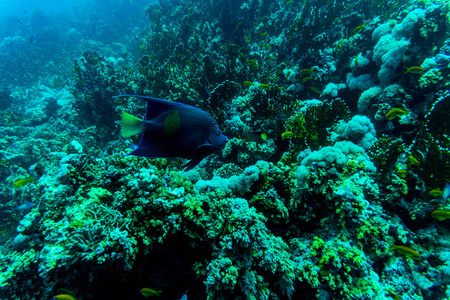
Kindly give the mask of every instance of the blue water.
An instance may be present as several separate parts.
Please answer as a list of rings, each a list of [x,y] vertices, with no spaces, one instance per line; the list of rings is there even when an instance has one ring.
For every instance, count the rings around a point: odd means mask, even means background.
[[[93,4],[92,0],[71,1],[53,0],[2,0],[0,3],[0,18],[2,18],[10,16],[14,16],[19,18],[28,16],[30,14],[35,10],[42,10],[50,14],[53,14],[62,12],[67,11],[75,7],[82,6],[87,3]]]

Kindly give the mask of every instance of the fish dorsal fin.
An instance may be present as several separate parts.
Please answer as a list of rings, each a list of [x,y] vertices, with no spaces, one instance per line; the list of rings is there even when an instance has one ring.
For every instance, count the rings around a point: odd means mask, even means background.
[[[123,112],[122,117],[121,135],[126,138],[134,135],[142,133],[144,130],[144,124],[143,120],[125,112]]]
[[[200,110],[197,108],[192,106],[177,102],[171,101],[150,97],[137,95],[132,95],[126,94],[124,95],[113,96],[113,98],[128,97],[134,97],[146,101],[147,103],[146,120],[151,120],[155,117],[160,115],[166,112],[176,110],[192,110],[190,109]]]
[[[187,168],[183,171],[185,172],[190,170],[197,166],[203,159],[205,157],[199,157],[201,158],[197,158],[193,159],[183,166]]]

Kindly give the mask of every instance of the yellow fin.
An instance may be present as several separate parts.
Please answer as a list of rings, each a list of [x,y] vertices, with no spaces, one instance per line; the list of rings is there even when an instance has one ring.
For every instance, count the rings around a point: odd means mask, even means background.
[[[167,141],[172,139],[178,132],[181,124],[181,120],[179,114],[177,110],[174,110],[166,117],[163,123],[164,123],[164,141]]]
[[[125,112],[123,112],[122,117],[121,135],[126,138],[134,135],[142,133],[144,129],[144,121],[132,115]]]

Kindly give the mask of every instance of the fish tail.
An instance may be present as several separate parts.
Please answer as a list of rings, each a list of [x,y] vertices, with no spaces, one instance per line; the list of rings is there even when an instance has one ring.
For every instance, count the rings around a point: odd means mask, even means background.
[[[141,134],[144,130],[144,124],[143,120],[125,112],[123,112],[122,117],[121,135],[126,138],[137,134]]]

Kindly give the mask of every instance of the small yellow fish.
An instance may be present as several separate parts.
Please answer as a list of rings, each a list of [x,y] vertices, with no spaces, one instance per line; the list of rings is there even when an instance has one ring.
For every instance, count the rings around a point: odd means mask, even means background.
[[[386,116],[386,118],[390,120],[403,115],[407,115],[411,112],[409,111],[405,111],[399,108],[394,108],[388,112],[385,116]]]
[[[281,135],[282,140],[284,140],[288,138],[291,138],[293,136],[293,132],[289,131],[285,131],[287,132],[283,132]]]
[[[407,68],[407,71],[403,74],[411,73],[415,74],[419,74],[423,72],[425,70],[422,67],[418,66],[412,66],[414,67]]]
[[[270,85],[266,84],[259,84],[258,87],[259,89],[266,90],[270,88]]]
[[[303,84],[304,83],[308,81],[314,77],[310,76],[308,77],[306,77],[302,79]]]
[[[315,73],[315,71],[311,69],[302,69],[301,72],[301,74],[306,74]]]
[[[253,70],[257,69],[259,66],[256,60],[252,59],[248,60],[247,61],[247,65]]]
[[[90,102],[95,102],[95,98],[89,96],[85,96],[84,99]]]
[[[311,143],[315,143],[319,141],[318,135],[317,134],[309,136],[308,141],[313,142]]]
[[[355,35],[359,33],[365,26],[364,22],[362,25],[358,26],[351,31],[351,35]]]
[[[52,299],[55,300],[76,300],[76,298],[68,294],[61,294],[56,296]]]
[[[406,178],[408,170],[406,169],[402,169],[397,171],[397,175],[402,178]]]
[[[450,218],[450,210],[445,210],[439,209],[437,210],[436,210],[431,213],[432,217],[438,219],[440,221]]]
[[[145,297],[154,296],[159,296],[159,294],[163,291],[158,291],[148,288],[144,288],[140,290],[141,294],[145,296]]]
[[[25,186],[34,181],[36,180],[32,177],[30,177],[28,178],[20,179],[14,182],[13,185],[16,188],[21,188]]]
[[[335,49],[336,50],[343,44],[344,40],[340,41],[340,42],[336,44]]]
[[[355,66],[358,66],[359,62],[359,55],[360,54],[356,55],[355,62]]]
[[[406,246],[398,246],[394,245],[390,248],[388,249],[392,250],[396,250],[401,254],[405,255],[408,258],[412,258],[418,260],[422,259],[421,258],[419,253],[412,249]]]
[[[440,189],[432,189],[429,193],[429,195],[432,195],[434,197],[440,197],[444,194],[443,193]]]
[[[420,166],[420,164],[418,160],[411,154],[410,156],[409,154],[409,158],[411,165],[418,166]]]
[[[247,87],[253,86],[253,83],[250,81],[245,81],[244,80],[243,85]]]
[[[310,90],[318,94],[321,94],[320,90],[319,92],[315,87],[309,87]]]

